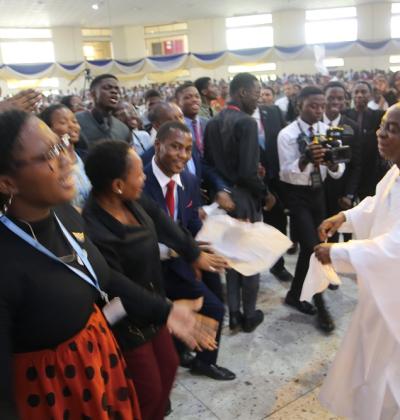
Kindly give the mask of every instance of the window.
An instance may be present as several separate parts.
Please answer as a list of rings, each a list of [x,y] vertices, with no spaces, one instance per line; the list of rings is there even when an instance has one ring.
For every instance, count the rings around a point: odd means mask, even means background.
[[[48,62],[55,62],[54,46],[52,40],[52,31],[49,29],[38,29],[32,28],[28,29],[18,28],[0,28],[0,48],[4,64],[26,64]]]
[[[391,25],[391,37],[394,38],[400,38],[400,3],[392,3],[392,7],[391,12],[392,10]]]
[[[228,66],[228,72],[234,74],[244,72],[256,73],[258,72],[275,71],[276,69],[276,63],[271,62],[269,63],[254,64],[240,65],[234,65]]]
[[[158,56],[178,54],[188,52],[188,38],[187,33],[188,27],[187,23],[175,23],[171,24],[154,26],[148,26],[144,28],[145,34],[146,51],[148,56]]]
[[[343,67],[344,65],[344,59],[342,58],[327,58],[323,60],[323,62],[324,66],[328,68],[337,67]]]
[[[88,28],[81,31],[83,38],[83,54],[86,60],[96,60],[111,59],[113,55],[112,52],[112,41],[111,43],[112,30],[107,28]]]
[[[355,7],[346,7],[344,8],[337,8],[314,10],[310,10],[306,11],[306,22],[305,26],[306,40],[306,44],[312,44],[336,42],[353,41],[357,39],[358,26]]]
[[[152,26],[145,26],[144,31],[146,35],[150,35],[168,33],[172,32],[187,31],[188,27],[187,23],[175,23],[171,24]]]
[[[265,47],[273,46],[273,37],[272,16],[271,14],[263,14],[261,15],[256,15],[235,17],[227,18],[225,22],[226,26],[226,35],[227,47],[230,50]]]
[[[389,59],[390,66],[390,70],[393,72],[396,72],[400,70],[400,55],[391,55]]]
[[[89,41],[83,43],[83,53],[86,60],[93,60],[112,59],[112,46],[110,41]]]

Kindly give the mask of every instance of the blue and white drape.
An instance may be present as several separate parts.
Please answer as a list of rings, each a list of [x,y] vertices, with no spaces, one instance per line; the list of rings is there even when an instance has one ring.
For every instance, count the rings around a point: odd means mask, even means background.
[[[272,61],[283,61],[293,59],[311,59],[313,55],[313,45],[300,45],[289,47],[271,47],[230,51],[224,51],[209,53],[189,53],[166,56],[155,56],[131,61],[115,60],[103,60],[85,61],[74,63],[9,64],[0,64],[0,78],[24,78],[63,77],[72,79],[81,73],[84,69],[89,68],[93,74],[110,73],[124,75],[133,75],[142,73],[165,72],[196,67],[213,69],[223,65]],[[382,41],[374,42],[360,41],[323,44],[328,55],[340,56],[347,55],[386,55],[400,50],[400,39],[391,39]]]

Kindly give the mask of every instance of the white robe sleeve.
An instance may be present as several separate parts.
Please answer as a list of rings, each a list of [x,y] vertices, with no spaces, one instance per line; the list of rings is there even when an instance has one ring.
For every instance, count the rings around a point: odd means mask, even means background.
[[[379,236],[373,239],[349,241],[350,242],[332,246],[333,264],[338,264],[338,268],[346,264],[352,267],[357,275],[357,281],[364,287],[368,288],[371,295],[374,299],[380,312],[387,323],[389,329],[396,338],[398,343],[400,343],[400,281],[399,277],[400,269],[400,223],[397,223],[390,232]]]

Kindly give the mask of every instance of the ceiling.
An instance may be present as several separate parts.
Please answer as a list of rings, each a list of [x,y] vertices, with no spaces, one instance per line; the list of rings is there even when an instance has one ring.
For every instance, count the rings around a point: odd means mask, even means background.
[[[372,0],[234,0],[81,0],[0,0],[0,27],[40,27],[63,26],[106,27],[112,26],[167,23],[199,18],[226,17],[239,15],[269,12],[285,9],[306,9],[347,6],[371,3]],[[97,11],[91,7],[95,2],[99,6]],[[385,2],[390,0],[376,0],[375,2]]]

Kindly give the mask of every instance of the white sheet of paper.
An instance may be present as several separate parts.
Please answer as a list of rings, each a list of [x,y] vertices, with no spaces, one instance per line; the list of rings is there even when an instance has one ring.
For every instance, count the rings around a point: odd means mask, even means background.
[[[313,253],[310,258],[309,271],[308,269],[307,275],[303,284],[302,292],[300,297],[300,301],[306,301],[311,302],[314,295],[323,291],[330,285],[328,284],[340,285],[341,281],[331,265],[324,265],[319,262]]]
[[[232,268],[246,276],[253,275],[269,269],[290,247],[292,243],[289,238],[273,227],[262,222],[250,223],[239,221],[227,215],[214,215],[208,217],[205,221],[202,228],[196,237],[197,241],[204,241],[210,243],[217,253],[227,258]]]

